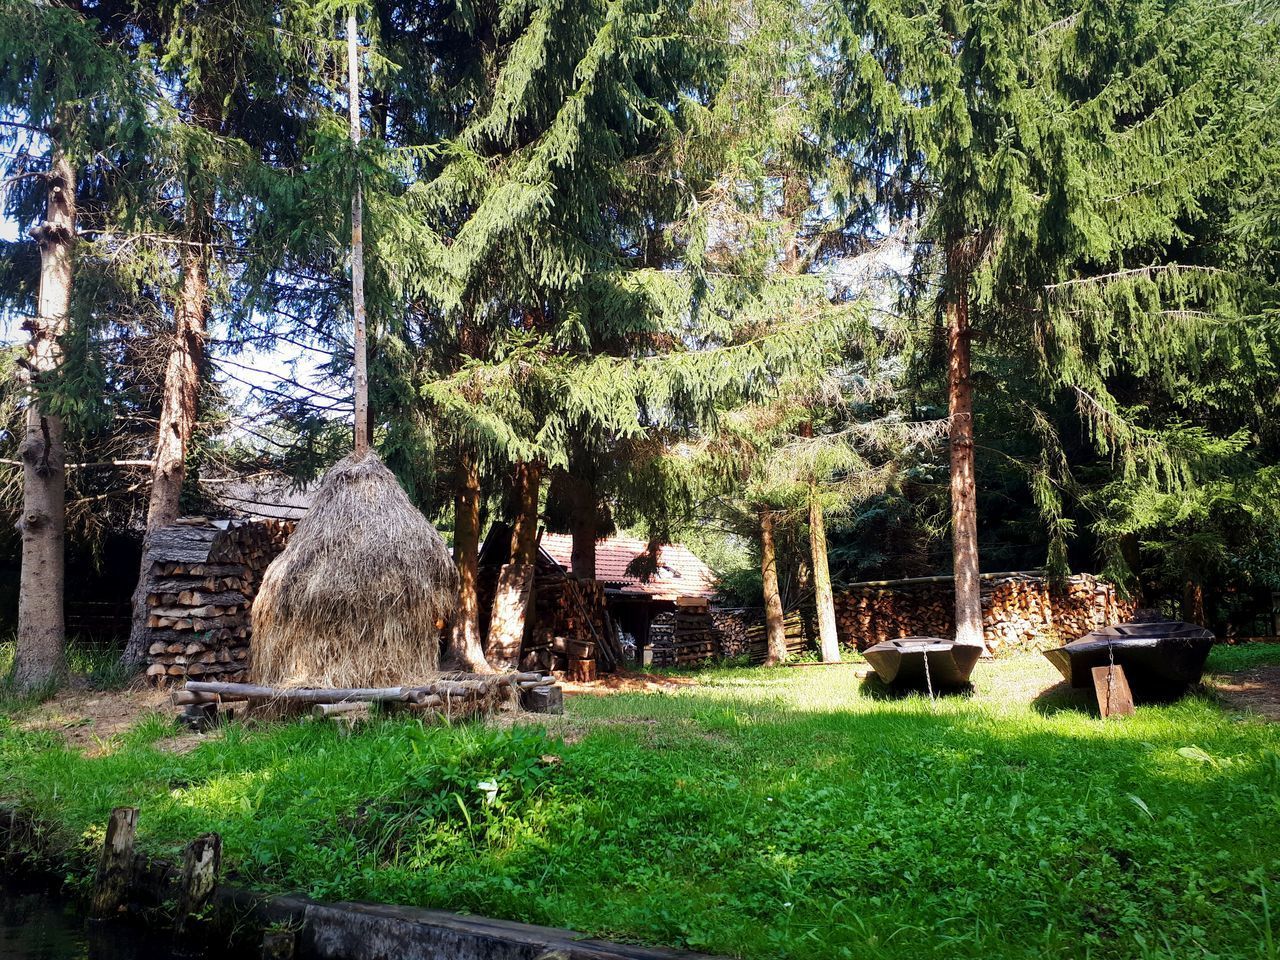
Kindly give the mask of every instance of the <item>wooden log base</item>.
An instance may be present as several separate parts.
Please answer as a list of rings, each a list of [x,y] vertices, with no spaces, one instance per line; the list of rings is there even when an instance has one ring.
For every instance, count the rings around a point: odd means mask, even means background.
[[[596,661],[592,659],[570,659],[567,677],[570,681],[581,682],[589,682],[597,679]]]

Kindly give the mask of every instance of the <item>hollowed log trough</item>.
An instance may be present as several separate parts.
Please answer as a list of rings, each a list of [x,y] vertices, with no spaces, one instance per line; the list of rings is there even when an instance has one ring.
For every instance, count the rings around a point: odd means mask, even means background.
[[[1206,659],[1216,638],[1210,631],[1198,625],[1179,621],[1160,620],[1117,624],[1099,629],[1063,646],[1044,653],[1072,688],[1093,688],[1092,669],[1113,663],[1122,667],[1135,698],[1151,701],[1168,701],[1178,698],[1201,679]]]
[[[868,648],[863,654],[883,682],[896,689],[941,690],[953,690],[968,687],[970,675],[982,652],[981,647],[934,637],[906,637],[883,642]]]

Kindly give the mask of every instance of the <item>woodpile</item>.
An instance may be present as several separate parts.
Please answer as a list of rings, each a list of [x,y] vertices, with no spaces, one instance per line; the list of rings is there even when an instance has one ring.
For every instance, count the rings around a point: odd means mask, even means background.
[[[189,678],[244,679],[250,655],[251,605],[267,566],[281,552],[294,525],[290,520],[235,521],[185,518],[150,535],[147,582],[149,657],[147,676],[158,684]]]
[[[760,664],[766,660],[768,651],[764,609],[760,608],[726,608],[713,611],[712,616],[720,640],[722,656],[726,659],[747,658],[752,664]],[[798,611],[793,611],[783,620],[789,657],[797,657],[813,649],[813,645],[806,629],[803,619]]]
[[[653,619],[650,634],[653,666],[694,666],[721,658],[720,638],[711,615],[708,600],[701,598],[679,598],[675,611],[661,614]]]
[[[1037,573],[984,574],[982,581],[983,633],[989,648],[996,653],[1039,651],[1073,640],[1099,627],[1125,620],[1133,611],[1133,603],[1119,598],[1113,585],[1086,573],[1058,582]],[[909,580],[873,582],[851,585],[835,597],[839,639],[862,650],[879,642],[910,636],[951,636],[954,632],[954,594],[950,577],[932,577]]]
[[[595,581],[578,579],[559,572],[538,571],[533,588],[533,623],[525,634],[519,661],[521,670],[555,670],[574,680],[593,680],[602,672],[618,670],[623,664],[624,657],[617,633],[607,611],[603,586]]]

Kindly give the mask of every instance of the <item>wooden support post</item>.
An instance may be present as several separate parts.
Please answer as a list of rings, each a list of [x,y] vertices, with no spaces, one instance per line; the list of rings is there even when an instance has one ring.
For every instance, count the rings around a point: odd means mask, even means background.
[[[289,930],[269,930],[264,932],[261,950],[261,960],[293,960],[296,940],[295,933]]]
[[[218,720],[218,703],[194,703],[186,705],[178,717],[178,722],[189,730],[202,733],[217,726]]]
[[[123,909],[132,870],[134,842],[139,809],[128,807],[117,807],[112,810],[107,826],[105,838],[96,874],[89,915],[97,920],[115,915]]]
[[[192,922],[206,906],[216,886],[221,856],[221,837],[214,832],[196,838],[185,847],[177,910],[174,925],[175,940],[186,935]]]
[[[1092,668],[1092,674],[1100,715],[1104,719],[1114,716],[1132,716],[1136,712],[1130,687],[1122,667],[1116,663],[1108,666],[1100,666]]]

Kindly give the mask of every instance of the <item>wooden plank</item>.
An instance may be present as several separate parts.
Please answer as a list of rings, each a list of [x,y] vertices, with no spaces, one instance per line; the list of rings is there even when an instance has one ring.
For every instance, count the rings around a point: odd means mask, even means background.
[[[1132,716],[1136,712],[1131,690],[1123,669],[1120,665],[1092,667],[1092,674],[1100,715],[1104,719],[1114,716]]]

